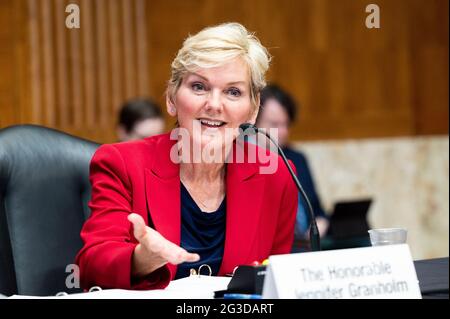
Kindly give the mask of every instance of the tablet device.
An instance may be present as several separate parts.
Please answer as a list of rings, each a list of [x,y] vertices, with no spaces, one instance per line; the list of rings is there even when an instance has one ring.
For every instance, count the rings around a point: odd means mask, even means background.
[[[367,232],[370,228],[367,219],[368,212],[372,202],[372,198],[362,199],[363,200],[337,202],[334,207],[333,215],[331,215],[327,235],[335,239],[345,239],[355,237],[361,237],[368,236]]]

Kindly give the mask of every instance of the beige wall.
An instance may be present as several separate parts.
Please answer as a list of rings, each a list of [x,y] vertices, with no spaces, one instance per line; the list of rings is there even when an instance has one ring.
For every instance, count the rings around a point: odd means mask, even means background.
[[[408,243],[415,259],[421,259],[448,256],[449,252],[449,140],[447,135],[415,138],[394,138],[301,143],[295,145],[307,155],[323,203],[327,211],[331,211],[335,201],[371,197],[375,199],[369,214],[369,222],[373,228],[396,227],[404,227],[408,229]]]

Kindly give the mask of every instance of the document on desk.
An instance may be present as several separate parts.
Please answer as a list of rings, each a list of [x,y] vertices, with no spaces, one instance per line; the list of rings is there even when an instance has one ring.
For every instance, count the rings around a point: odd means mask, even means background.
[[[138,290],[108,289],[86,293],[71,294],[62,296],[38,297],[18,295],[15,295],[9,298],[16,299],[34,298],[69,299],[210,299],[214,298],[214,292],[220,290],[225,290],[232,277],[204,276],[193,275],[195,276],[192,276],[172,281],[170,283],[165,289],[149,290]]]

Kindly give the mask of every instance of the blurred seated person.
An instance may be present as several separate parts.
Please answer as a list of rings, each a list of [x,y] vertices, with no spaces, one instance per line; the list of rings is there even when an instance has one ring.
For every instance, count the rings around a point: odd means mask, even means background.
[[[143,138],[161,134],[164,132],[165,122],[161,111],[158,105],[150,99],[139,98],[137,99],[129,100],[122,106],[119,115],[119,120],[117,128],[117,134],[120,142],[141,139]]]
[[[312,177],[307,160],[304,154],[290,147],[288,143],[289,129],[290,125],[294,122],[296,116],[297,110],[295,102],[289,94],[276,85],[270,84],[265,87],[261,92],[261,107],[256,121],[256,125],[267,130],[271,128],[278,128],[278,142],[283,150],[287,158],[292,161],[296,168],[297,172],[297,176],[304,190],[310,201],[315,214],[317,223],[321,237],[325,236],[328,226],[328,221],[327,216],[322,207]],[[295,239],[300,240],[309,238],[309,231],[310,219],[307,210],[307,205],[303,198],[299,195],[299,202],[295,230]]]

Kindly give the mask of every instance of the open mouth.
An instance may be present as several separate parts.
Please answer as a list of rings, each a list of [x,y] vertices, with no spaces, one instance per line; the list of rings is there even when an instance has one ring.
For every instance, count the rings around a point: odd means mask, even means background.
[[[197,120],[199,120],[202,126],[210,128],[218,128],[223,126],[227,124],[228,123],[218,120],[214,120],[201,118]]]

